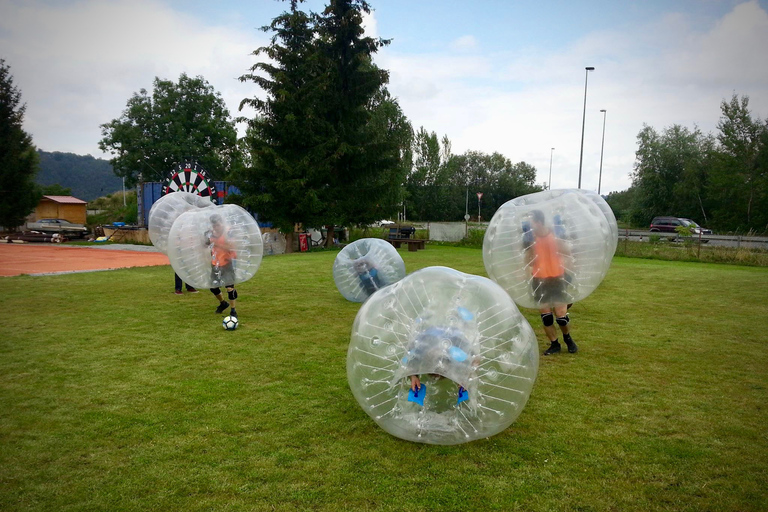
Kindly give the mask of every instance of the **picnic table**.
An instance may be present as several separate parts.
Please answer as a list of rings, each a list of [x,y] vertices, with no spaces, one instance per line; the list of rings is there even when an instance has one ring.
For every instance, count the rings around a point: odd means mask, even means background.
[[[411,238],[415,233],[416,229],[411,226],[398,226],[390,228],[388,236],[386,240],[396,248],[400,248],[403,244],[407,244],[409,252],[415,252],[421,249],[425,249],[425,240]]]

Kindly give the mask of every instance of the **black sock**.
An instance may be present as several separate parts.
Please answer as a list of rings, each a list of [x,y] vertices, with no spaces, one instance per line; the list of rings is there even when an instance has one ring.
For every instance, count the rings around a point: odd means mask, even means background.
[[[573,341],[570,335],[571,334],[565,334],[564,333],[563,338],[566,344],[574,343],[573,342]]]
[[[559,340],[557,339],[553,341],[550,341],[551,344],[558,344],[559,346]]]

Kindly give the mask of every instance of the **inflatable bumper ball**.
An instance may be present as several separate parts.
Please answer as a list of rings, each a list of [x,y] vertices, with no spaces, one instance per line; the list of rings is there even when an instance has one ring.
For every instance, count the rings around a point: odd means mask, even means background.
[[[167,253],[168,237],[172,226],[175,221],[181,214],[193,209],[206,208],[215,206],[213,202],[209,199],[192,193],[180,191],[166,194],[156,201],[152,206],[148,215],[148,233],[153,245],[162,251]]]
[[[180,215],[173,224],[168,237],[168,256],[174,270],[183,281],[197,288],[214,288],[232,285],[247,281],[255,274],[261,264],[263,253],[263,241],[257,222],[249,212],[239,206],[230,204],[188,211]]]
[[[444,267],[428,267],[412,274],[372,295],[362,306],[354,323],[347,358],[347,372],[350,388],[361,407],[380,426],[390,434],[409,441],[446,445],[457,444],[494,435],[507,428],[521,413],[530,395],[538,370],[538,350],[534,332],[505,291],[490,280]],[[410,376],[419,376],[421,385],[416,394],[411,390]]]
[[[394,247],[384,240],[375,238],[366,238],[355,241],[342,249],[334,261],[333,270],[334,281],[340,293],[348,300],[354,302],[362,302],[369,298],[376,291],[401,279],[405,276],[405,266],[402,258]]]
[[[548,190],[513,199],[502,206],[493,217],[486,232],[483,247],[483,259],[488,276],[506,290],[519,306],[537,309],[573,303],[583,299],[595,290],[607,273],[617,245],[618,228],[610,208],[599,195],[578,190]]]

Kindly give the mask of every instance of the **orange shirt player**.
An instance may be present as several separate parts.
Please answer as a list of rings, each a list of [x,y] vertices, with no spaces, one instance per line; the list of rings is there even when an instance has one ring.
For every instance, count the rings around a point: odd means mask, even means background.
[[[217,212],[210,216],[211,229],[206,234],[206,245],[210,247],[211,253],[211,274],[213,286],[210,290],[220,302],[215,312],[221,314],[227,307],[231,307],[230,316],[237,317],[236,306],[237,292],[235,288],[235,277],[234,264],[237,256],[228,237],[223,219]],[[228,295],[228,301],[224,300],[220,286],[226,287]]]
[[[529,235],[526,251],[527,266],[531,269],[531,287],[534,298],[539,304],[541,317],[545,332],[550,343],[550,347],[545,351],[543,355],[552,355],[561,351],[561,346],[558,340],[557,329],[554,325],[556,321],[562,333],[564,341],[570,353],[576,353],[578,349],[570,334],[570,321],[568,313],[568,303],[566,274],[563,259],[570,257],[566,247],[546,224],[544,214],[539,210],[532,210],[531,215],[531,228],[532,240]]]

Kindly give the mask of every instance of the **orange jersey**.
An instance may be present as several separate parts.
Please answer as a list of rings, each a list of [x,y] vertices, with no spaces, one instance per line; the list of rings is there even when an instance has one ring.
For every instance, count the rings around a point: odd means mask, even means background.
[[[558,251],[558,242],[553,233],[552,232],[542,237],[535,237],[535,242],[532,248],[534,252],[534,257],[531,263],[532,267],[532,276],[539,278],[545,278],[560,277],[564,275],[564,269],[561,256]]]
[[[212,265],[218,267],[228,265],[236,256],[235,251],[230,249],[225,234],[218,237],[211,237],[210,239],[212,244],[211,247]]]

